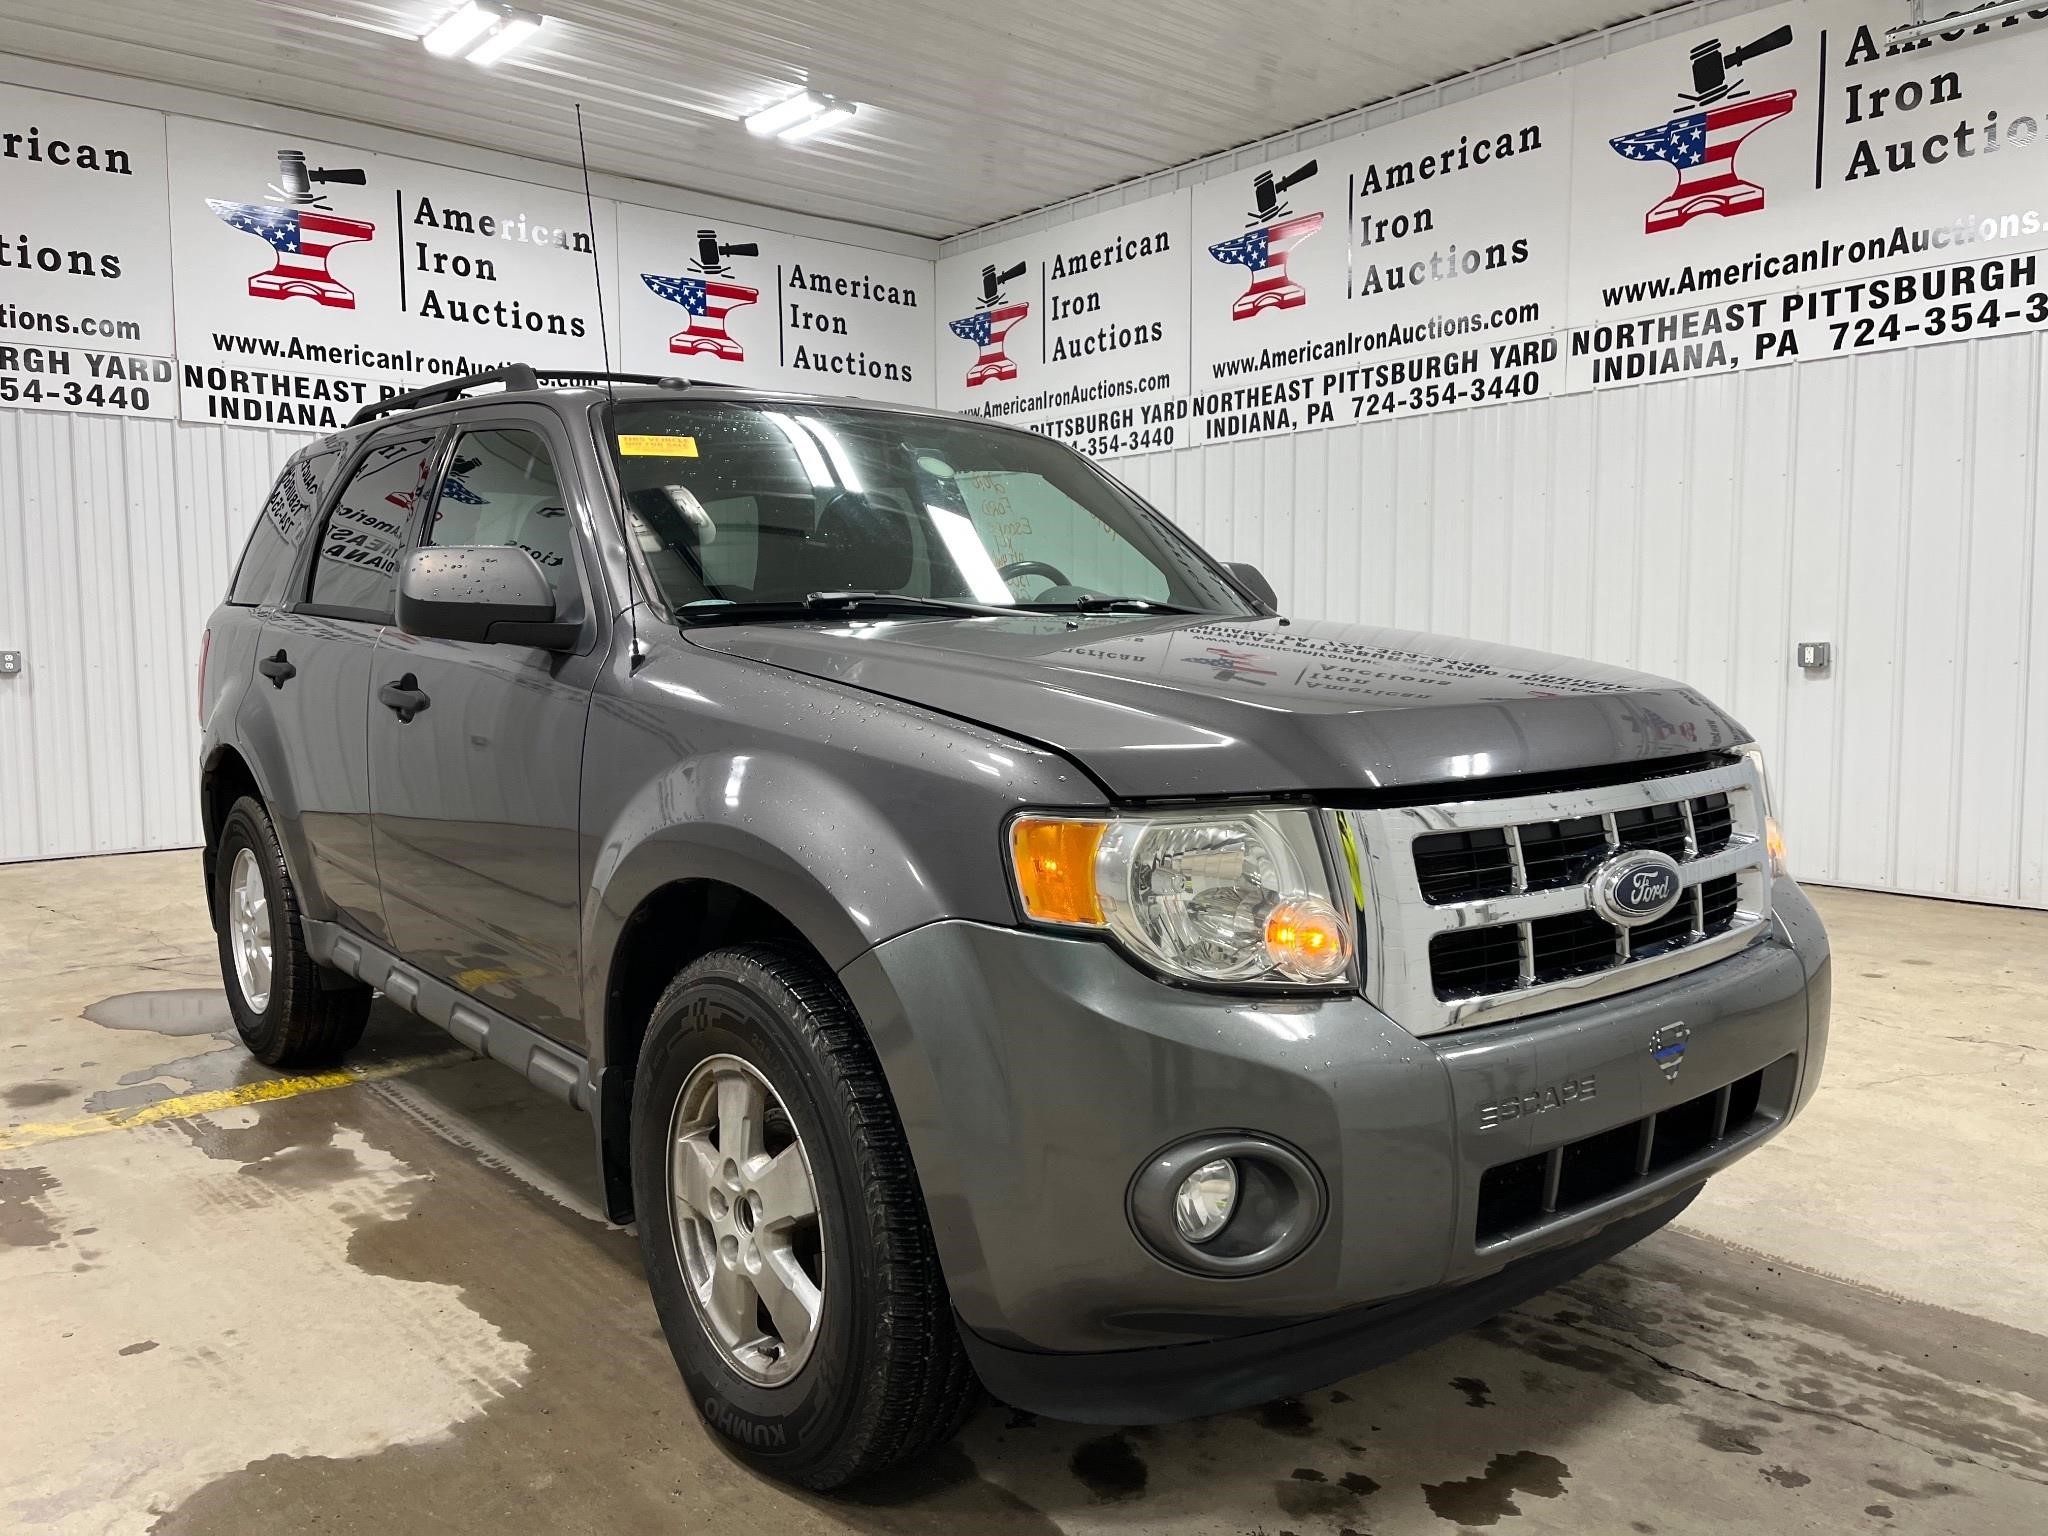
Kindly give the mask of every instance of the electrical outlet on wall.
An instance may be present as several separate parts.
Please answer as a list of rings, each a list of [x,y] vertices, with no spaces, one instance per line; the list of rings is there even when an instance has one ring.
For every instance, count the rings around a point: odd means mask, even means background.
[[[23,665],[21,652],[14,650],[0,650],[0,676],[12,676],[20,673]]]

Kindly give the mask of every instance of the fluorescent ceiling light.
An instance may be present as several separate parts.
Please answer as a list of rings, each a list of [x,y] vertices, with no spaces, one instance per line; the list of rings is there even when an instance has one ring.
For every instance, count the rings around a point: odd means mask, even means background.
[[[798,142],[845,121],[855,116],[855,108],[852,104],[832,102],[816,115],[785,128],[777,135],[783,142]]]
[[[459,54],[502,19],[502,12],[473,0],[469,0],[462,8],[446,18],[422,38],[423,47],[436,56],[449,57]]]
[[[750,133],[763,136],[778,133],[794,124],[811,119],[827,108],[826,99],[805,89],[789,98],[744,118],[745,125]]]
[[[490,66],[541,30],[545,18],[528,13],[514,12],[506,18],[498,28],[467,54],[468,61],[479,66]]]

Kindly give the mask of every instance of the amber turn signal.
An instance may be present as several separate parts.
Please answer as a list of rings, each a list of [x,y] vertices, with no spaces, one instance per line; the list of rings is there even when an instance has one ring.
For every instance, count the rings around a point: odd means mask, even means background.
[[[1274,968],[1297,981],[1330,981],[1342,973],[1350,958],[1351,938],[1342,918],[1327,902],[1315,897],[1302,897],[1277,903],[1267,915],[1265,926],[1265,947]]]
[[[1107,827],[1103,821],[1020,817],[1011,826],[1011,854],[1025,914],[1038,921],[1101,926],[1104,920],[1096,888],[1094,862]]]

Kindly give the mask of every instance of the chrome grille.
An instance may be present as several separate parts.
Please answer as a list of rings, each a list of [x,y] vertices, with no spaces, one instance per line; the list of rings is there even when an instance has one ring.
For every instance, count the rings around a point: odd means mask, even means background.
[[[1619,992],[1704,965],[1744,947],[1762,933],[1771,909],[1762,792],[1748,759],[1678,774],[1556,793],[1341,812],[1360,855],[1367,996],[1414,1033],[1433,1033],[1552,1009]],[[1587,877],[1609,857],[1624,849],[1656,849],[1679,861],[1682,891],[1677,907],[1660,919],[1631,928],[1616,926],[1592,909]]]

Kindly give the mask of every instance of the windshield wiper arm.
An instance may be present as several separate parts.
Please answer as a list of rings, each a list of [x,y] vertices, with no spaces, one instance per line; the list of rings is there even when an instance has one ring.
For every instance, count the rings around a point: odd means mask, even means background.
[[[802,600],[802,607],[815,611],[842,611],[865,607],[891,607],[938,611],[975,616],[1014,616],[1031,610],[1015,606],[1005,606],[871,590],[813,591]]]
[[[1040,611],[1065,611],[1098,612],[1125,610],[1176,615],[1195,614],[1205,611],[1137,596],[1092,595],[1051,604],[1032,605]]]

